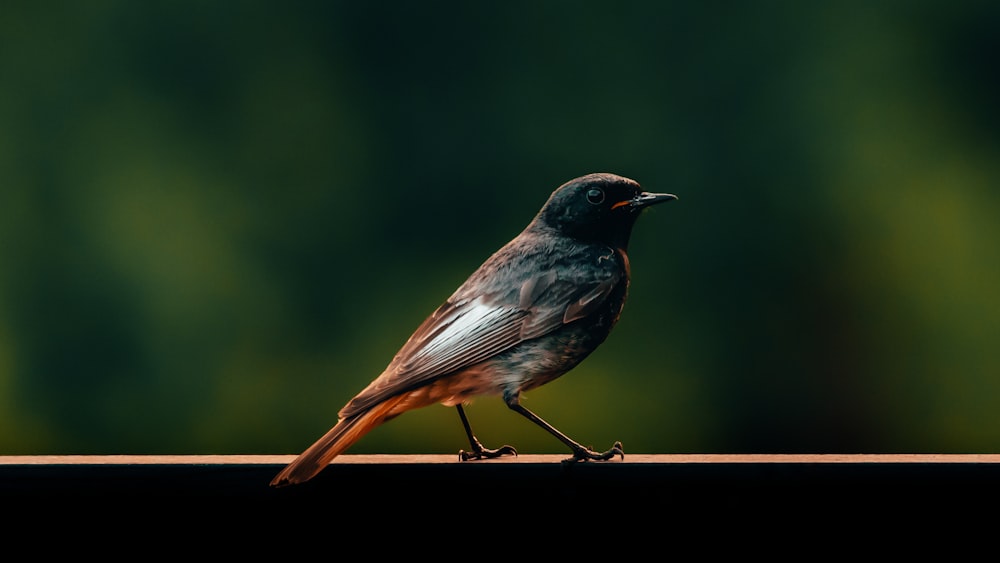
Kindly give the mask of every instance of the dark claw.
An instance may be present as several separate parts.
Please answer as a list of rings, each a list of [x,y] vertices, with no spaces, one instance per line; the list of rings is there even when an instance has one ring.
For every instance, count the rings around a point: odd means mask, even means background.
[[[504,455],[512,455],[517,456],[517,452],[515,448],[509,445],[505,445],[497,449],[489,449],[481,447],[475,449],[475,451],[469,452],[461,449],[459,453],[460,461],[464,461],[495,458]]]
[[[605,461],[610,459],[617,455],[624,459],[623,445],[620,441],[616,441],[610,449],[604,452],[596,452],[586,448],[575,449],[573,453],[573,457],[565,459],[563,463],[571,463],[580,461],[597,460]]]

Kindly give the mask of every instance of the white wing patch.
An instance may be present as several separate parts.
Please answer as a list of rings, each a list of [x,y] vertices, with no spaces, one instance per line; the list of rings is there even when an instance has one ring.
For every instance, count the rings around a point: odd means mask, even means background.
[[[499,307],[485,304],[481,298],[477,298],[461,307],[448,312],[448,318],[442,320],[434,330],[423,336],[415,354],[397,367],[396,373],[411,372],[419,373],[422,379],[445,373],[459,367],[473,364],[486,359],[515,344],[520,340],[521,321],[528,313],[516,307]]]

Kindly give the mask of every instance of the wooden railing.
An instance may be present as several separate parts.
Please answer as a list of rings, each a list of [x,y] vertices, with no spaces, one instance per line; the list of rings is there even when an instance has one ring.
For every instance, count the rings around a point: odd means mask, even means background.
[[[242,456],[0,456],[0,496],[4,499],[184,499],[217,497],[256,499],[281,503],[304,499],[335,499],[344,506],[389,497],[425,504],[453,502],[458,498],[498,502],[510,497],[537,506],[604,498],[619,502],[664,503],[677,507],[692,503],[725,500],[729,502],[839,503],[883,501],[923,503],[971,495],[993,502],[1000,500],[1000,455],[650,455],[628,454],[624,460],[562,464],[563,455],[525,455],[485,461],[459,462],[456,455],[343,455],[309,483],[278,489],[270,488],[269,481],[294,455]]]

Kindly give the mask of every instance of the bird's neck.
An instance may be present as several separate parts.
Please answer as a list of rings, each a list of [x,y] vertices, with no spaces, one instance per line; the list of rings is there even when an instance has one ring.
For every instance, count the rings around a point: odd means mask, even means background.
[[[578,230],[570,230],[554,227],[543,222],[534,222],[527,229],[537,234],[543,234],[569,238],[583,244],[598,244],[610,247],[623,255],[627,253],[631,229],[604,229],[582,228]]]

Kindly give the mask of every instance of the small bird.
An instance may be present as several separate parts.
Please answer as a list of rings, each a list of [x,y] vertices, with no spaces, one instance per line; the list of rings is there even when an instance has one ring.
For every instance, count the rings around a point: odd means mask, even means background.
[[[375,427],[407,411],[438,403],[456,407],[472,450],[459,452],[461,461],[517,454],[512,446],[486,449],[475,436],[462,405],[479,395],[500,395],[508,407],[548,431],[573,451],[568,461],[609,459],[625,455],[620,441],[604,452],[595,452],[575,441],[520,404],[521,393],[548,383],[576,366],[606,339],[621,314],[631,277],[627,249],[633,227],[643,208],[678,198],[674,194],[644,192],[635,180],[608,173],[594,173],[574,179],[556,189],[526,229],[492,255],[436,310],[413,333],[383,372],[339,411],[337,424],[280,472],[270,483],[274,487],[303,483],[316,475],[334,459]]]

